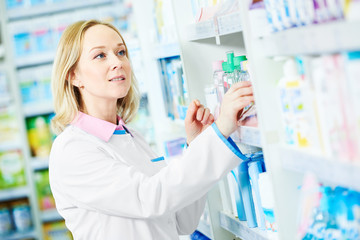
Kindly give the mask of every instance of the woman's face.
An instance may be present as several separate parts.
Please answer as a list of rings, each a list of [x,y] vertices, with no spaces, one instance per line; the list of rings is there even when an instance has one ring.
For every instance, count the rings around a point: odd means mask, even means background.
[[[85,32],[83,40],[83,47],[79,61],[73,75],[73,84],[79,87],[84,102],[86,106],[90,105],[102,105],[111,106],[116,105],[117,99],[125,97],[129,90],[131,82],[131,68],[130,63],[126,55],[126,48],[121,38],[115,30],[103,25],[96,25],[91,27]]]

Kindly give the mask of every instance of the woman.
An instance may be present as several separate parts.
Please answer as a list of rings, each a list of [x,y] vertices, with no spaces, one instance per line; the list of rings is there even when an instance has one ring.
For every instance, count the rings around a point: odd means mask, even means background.
[[[242,154],[228,136],[236,129],[238,113],[253,100],[250,83],[240,83],[233,86],[224,97],[220,116],[215,123],[212,115],[196,100],[190,104],[185,121],[188,147],[180,160],[165,164],[162,157],[157,156],[139,134],[125,125],[135,115],[139,101],[139,95],[128,57],[126,44],[117,29],[108,24],[92,20],[77,22],[67,28],[63,34],[59,44],[54,65],[52,83],[56,115],[53,120],[53,128],[59,135],[54,141],[50,156],[49,170],[51,187],[58,211],[76,240],[150,239],[159,240],[179,239],[179,235],[192,233],[196,228],[204,207],[206,193],[216,182],[239,164]]]

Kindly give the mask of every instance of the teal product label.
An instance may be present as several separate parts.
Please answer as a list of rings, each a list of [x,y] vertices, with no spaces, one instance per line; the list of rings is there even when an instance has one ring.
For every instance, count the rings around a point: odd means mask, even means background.
[[[6,5],[7,9],[19,8],[24,7],[25,4],[25,0],[6,0]]]
[[[4,208],[0,209],[0,236],[2,235],[6,235],[10,233],[12,229],[11,217],[10,212],[8,208]]]
[[[15,55],[18,57],[24,56],[28,55],[32,53],[31,40],[31,38],[30,33],[26,32],[22,33],[18,33],[13,36],[13,38],[15,45]]]
[[[25,205],[26,206],[21,205],[23,206],[18,206],[13,208],[13,213],[14,223],[17,230],[17,231],[21,232],[29,230],[32,226],[32,222],[31,217],[30,207]]]
[[[34,33],[36,41],[36,50],[39,52],[47,52],[53,50],[53,46],[54,40],[53,41],[52,31],[49,29],[45,29],[47,30],[43,30],[37,31]]]

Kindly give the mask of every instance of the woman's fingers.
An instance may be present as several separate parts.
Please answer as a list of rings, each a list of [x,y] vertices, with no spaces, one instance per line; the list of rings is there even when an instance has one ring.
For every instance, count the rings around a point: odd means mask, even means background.
[[[196,118],[196,120],[200,122],[201,121],[202,121],[205,110],[203,105],[200,105],[197,111]]]
[[[243,81],[241,82],[240,82],[233,84],[229,90],[228,89],[228,93],[229,91],[230,93],[242,88],[251,87],[252,85],[253,84],[249,81]]]
[[[210,116],[210,110],[207,108],[205,108],[204,114],[202,119],[201,122],[203,125],[207,124],[209,116]]]

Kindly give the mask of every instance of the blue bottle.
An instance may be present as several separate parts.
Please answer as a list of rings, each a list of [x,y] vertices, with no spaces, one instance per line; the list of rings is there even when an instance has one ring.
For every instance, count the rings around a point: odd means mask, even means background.
[[[238,167],[237,176],[238,182],[239,180],[239,185],[243,201],[246,218],[248,227],[251,228],[257,227],[257,223],[256,218],[254,205],[252,196],[252,192],[248,171],[248,164],[250,160],[243,160]]]

